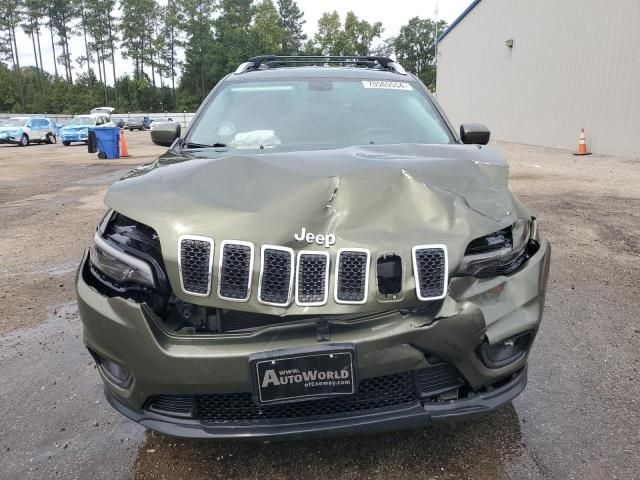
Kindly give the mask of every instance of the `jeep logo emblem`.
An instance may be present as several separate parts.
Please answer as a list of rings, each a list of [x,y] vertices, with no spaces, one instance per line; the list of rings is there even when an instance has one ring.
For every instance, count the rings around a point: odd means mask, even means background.
[[[305,241],[310,244],[315,243],[318,245],[323,245],[327,248],[335,244],[336,238],[334,234],[329,234],[325,235],[319,234],[317,235],[310,232],[306,232],[306,228],[302,226],[301,232],[294,234],[294,239],[300,242]]]

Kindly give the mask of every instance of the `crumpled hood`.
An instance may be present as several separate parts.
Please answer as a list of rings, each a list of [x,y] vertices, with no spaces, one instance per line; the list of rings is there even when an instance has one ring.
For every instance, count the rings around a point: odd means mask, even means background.
[[[213,238],[218,248],[222,239],[253,241],[258,257],[261,244],[288,246],[296,250],[307,249],[326,250],[323,246],[296,241],[293,236],[302,229],[317,234],[334,234],[337,242],[331,247],[332,259],[339,248],[348,247],[369,248],[374,262],[378,255],[395,253],[402,256],[409,270],[411,247],[424,244],[445,244],[448,248],[450,269],[455,271],[470,240],[511,225],[515,220],[520,206],[507,190],[508,166],[493,148],[461,145],[392,145],[388,146],[368,146],[310,152],[270,153],[244,155],[237,152],[225,154],[202,151],[187,157],[168,153],[151,164],[138,168],[110,188],[104,202],[114,210],[152,227],[158,232],[170,280],[177,295],[191,301],[211,305],[230,304],[215,297],[196,299],[181,293],[177,267],[178,237],[183,234],[201,235]],[[234,304],[232,308],[251,310],[281,310],[260,305],[252,298],[253,308],[248,304]],[[351,310],[353,306],[329,304],[325,307],[337,313]]]

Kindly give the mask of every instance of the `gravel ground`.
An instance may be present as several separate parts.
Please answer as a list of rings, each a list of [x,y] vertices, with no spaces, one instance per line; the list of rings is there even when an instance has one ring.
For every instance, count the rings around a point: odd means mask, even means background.
[[[640,385],[638,373],[640,361],[640,160],[602,156],[574,157],[567,151],[503,143],[497,144],[511,164],[511,189],[538,215],[543,233],[554,245],[544,322],[531,356],[528,388],[513,404],[469,422],[414,431],[346,438],[264,444],[247,442],[187,441],[151,433],[113,412],[104,400],[95,366],[83,347],[73,291],[73,273],[103,211],[102,197],[108,185],[133,166],[150,160],[164,149],[151,145],[148,132],[126,133],[131,158],[115,161],[99,160],[82,146],[41,145],[22,148],[0,145],[0,387],[0,479],[80,478],[109,479],[253,478],[276,479],[310,478],[389,479],[399,478],[560,479],[640,478]]]

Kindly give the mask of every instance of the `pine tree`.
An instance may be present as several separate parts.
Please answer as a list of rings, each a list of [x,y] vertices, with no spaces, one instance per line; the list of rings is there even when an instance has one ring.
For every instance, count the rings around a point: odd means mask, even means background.
[[[22,20],[24,14],[23,10],[24,6],[21,2],[17,1],[12,3],[6,2],[0,2],[0,31],[2,31],[4,37],[3,42],[5,54],[10,56],[10,57],[20,96],[21,104],[23,111],[26,111],[23,82],[16,39],[16,32]]]
[[[65,67],[65,78],[69,84],[73,84],[73,68],[71,62],[71,54],[69,48],[69,39],[77,34],[73,27],[73,23],[78,15],[78,6],[73,0],[53,0],[51,4],[51,23],[59,38],[58,44],[62,49],[62,54],[56,60]]]
[[[280,24],[286,33],[281,46],[281,55],[292,55],[300,53],[303,47],[303,44],[307,38],[303,31],[303,26],[305,22],[304,18],[304,14],[299,8],[297,4],[294,0],[278,0],[277,4],[278,10],[278,14],[280,18]]]

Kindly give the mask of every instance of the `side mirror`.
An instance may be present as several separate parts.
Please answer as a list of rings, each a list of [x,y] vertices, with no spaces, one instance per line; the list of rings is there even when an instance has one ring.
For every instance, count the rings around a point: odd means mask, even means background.
[[[157,124],[151,132],[151,138],[154,144],[170,147],[176,138],[180,137],[181,131],[181,127],[179,123],[175,122],[176,123],[161,123]]]
[[[464,144],[476,144],[485,145],[489,142],[490,136],[490,132],[485,126],[478,124],[462,124],[460,127],[460,138]]]

